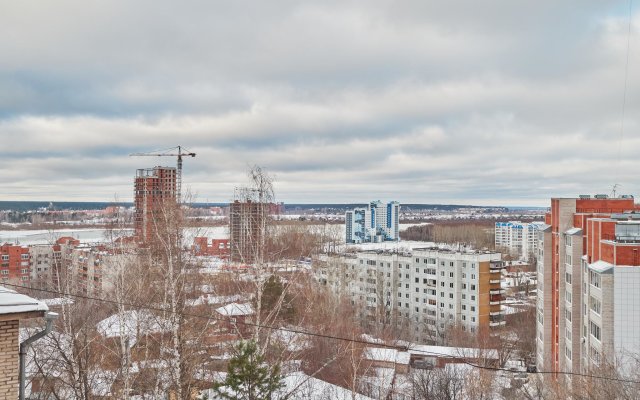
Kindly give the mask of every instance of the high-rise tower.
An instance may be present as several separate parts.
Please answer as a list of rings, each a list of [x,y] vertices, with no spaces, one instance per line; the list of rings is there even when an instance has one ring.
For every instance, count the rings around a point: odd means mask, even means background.
[[[135,237],[140,242],[144,242],[153,237],[154,227],[155,226],[154,219],[159,212],[165,207],[176,205],[177,187],[177,175],[175,167],[162,167],[158,166],[153,168],[137,170],[134,183],[135,212],[134,219]]]

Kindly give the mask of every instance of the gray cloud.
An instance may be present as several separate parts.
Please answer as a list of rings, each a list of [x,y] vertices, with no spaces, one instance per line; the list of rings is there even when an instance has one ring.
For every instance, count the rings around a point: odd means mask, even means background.
[[[621,109],[627,41],[627,4],[590,1],[516,3],[508,1],[468,2],[385,1],[271,2],[135,2],[116,1],[43,3],[29,0],[0,5],[0,137],[3,141],[0,181],[5,199],[110,200],[115,196],[129,200],[134,169],[154,165],[159,160],[127,157],[127,153],[183,145],[199,154],[185,162],[185,182],[201,201],[228,201],[249,164],[263,165],[277,177],[278,198],[291,202],[361,202],[371,198],[393,198],[405,202],[438,202],[546,205],[548,197],[608,191],[617,182],[624,192],[640,194],[636,176],[640,77],[635,71],[640,62],[640,12],[634,11],[624,136],[620,142]]]

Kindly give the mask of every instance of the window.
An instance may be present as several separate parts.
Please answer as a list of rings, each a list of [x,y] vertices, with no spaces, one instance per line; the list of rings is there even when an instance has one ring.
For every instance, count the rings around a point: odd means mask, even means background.
[[[572,275],[569,273],[565,273],[565,281],[567,284],[571,284],[572,282]]]
[[[454,295],[453,297],[453,293],[450,293],[449,296],[450,299],[453,299]]]
[[[599,326],[592,321],[590,321],[590,334],[595,338],[598,340],[601,340],[601,330],[600,326]]]
[[[600,316],[601,312],[601,304],[600,300],[597,299],[592,296],[590,296],[590,309]]]
[[[475,284],[471,284],[470,286],[470,290],[474,291],[476,290],[476,286]]]
[[[571,322],[572,320],[572,314],[570,310],[566,309],[565,310],[565,317],[567,321]]]
[[[454,277],[454,273],[452,272],[450,272],[449,277],[452,278]]]
[[[595,287],[600,288],[601,286],[601,277],[599,273],[593,271],[589,271],[589,283]]]
[[[475,306],[471,306],[470,309],[471,312],[475,312]]]
[[[573,302],[572,301],[572,296],[571,292],[567,291],[565,291],[565,300],[569,303]]]

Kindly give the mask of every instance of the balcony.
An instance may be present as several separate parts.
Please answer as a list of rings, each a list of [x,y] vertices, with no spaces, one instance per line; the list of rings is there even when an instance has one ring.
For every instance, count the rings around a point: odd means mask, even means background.
[[[494,316],[492,312],[492,314],[490,317],[489,322],[490,327],[496,327],[501,326],[506,324],[506,321],[504,320],[504,316],[500,314]]]
[[[499,305],[504,301],[504,297],[501,295],[490,295],[490,305]]]
[[[499,279],[490,279],[489,283],[492,284],[500,284],[501,282],[501,280]]]
[[[505,290],[503,289],[492,289],[488,292],[490,292],[490,295],[495,295],[504,294],[505,292]]]

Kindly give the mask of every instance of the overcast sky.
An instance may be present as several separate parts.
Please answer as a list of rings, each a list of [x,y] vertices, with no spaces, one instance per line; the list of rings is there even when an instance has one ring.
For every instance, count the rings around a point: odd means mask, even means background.
[[[161,164],[175,166],[175,159],[131,158],[127,154],[182,145],[198,155],[185,161],[183,179],[199,201],[230,201],[234,187],[245,183],[248,165],[258,164],[275,175],[277,199],[288,203],[361,202],[377,199],[414,203],[448,203],[547,206],[551,197],[610,192],[614,182],[622,185],[618,192],[640,195],[640,7],[633,8],[630,37],[628,1],[511,1],[279,1],[63,1],[0,1],[0,200],[131,201],[134,170]],[[628,37],[630,44],[624,134],[621,128]]]

